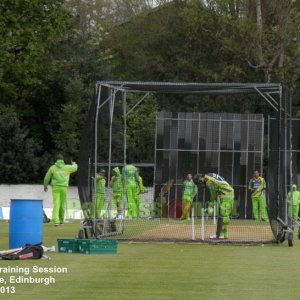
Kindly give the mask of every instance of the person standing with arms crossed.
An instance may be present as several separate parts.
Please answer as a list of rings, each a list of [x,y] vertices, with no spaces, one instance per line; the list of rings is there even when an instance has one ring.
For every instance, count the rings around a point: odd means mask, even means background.
[[[66,165],[62,155],[57,155],[57,159],[54,165],[49,168],[44,178],[44,191],[47,192],[48,190],[48,186],[50,183],[52,187],[53,203],[53,208],[52,219],[55,226],[61,225],[64,223],[65,207],[65,202],[66,200],[70,174],[76,172],[78,168],[76,162],[71,161],[72,165]]]
[[[190,207],[191,209],[193,203],[193,199],[196,195],[198,190],[197,187],[193,181],[193,177],[191,173],[187,174],[186,180],[183,183],[183,192],[182,211],[182,215],[180,219],[181,220],[189,220],[190,218]]]
[[[263,221],[267,222],[269,221],[267,212],[266,208],[265,197],[264,192],[266,188],[266,183],[264,178],[260,176],[260,172],[258,170],[254,170],[253,174],[253,178],[249,181],[248,189],[250,189],[251,193],[252,207],[252,211],[254,219],[257,221],[259,220],[259,215],[261,215],[262,222]]]

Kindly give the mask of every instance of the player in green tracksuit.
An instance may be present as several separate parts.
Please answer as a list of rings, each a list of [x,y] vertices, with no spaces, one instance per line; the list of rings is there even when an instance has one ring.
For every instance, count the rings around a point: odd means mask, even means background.
[[[138,182],[138,172],[136,167],[130,164],[129,164],[125,166],[124,167],[122,171],[122,177],[124,188],[126,192],[127,201],[128,209],[128,217],[131,218],[138,218],[137,214],[136,195],[136,186]]]
[[[260,171],[256,170],[253,173],[253,177],[249,182],[248,189],[250,189],[251,193],[252,207],[252,211],[254,219],[257,221],[259,220],[259,214],[261,214],[261,217],[262,221],[268,222],[269,221],[267,212],[266,207],[264,192],[266,188],[266,183],[263,177],[261,177],[259,172]]]
[[[122,180],[122,176],[118,167],[115,167],[112,171],[113,175],[110,182],[110,186],[113,190],[113,198],[114,202],[117,207],[117,218],[119,218],[123,217],[122,213],[123,207],[122,203],[123,189]]]
[[[218,221],[217,229],[216,231],[216,235],[210,237],[210,238],[223,239],[228,239],[228,225],[230,221],[230,217],[234,200],[234,190],[222,177],[217,174],[213,173],[209,173],[205,175],[199,174],[195,175],[194,180],[195,184],[200,182],[205,183],[206,187],[209,189],[211,197],[210,200],[215,202],[217,197],[219,198]],[[211,198],[215,196],[215,199]]]
[[[147,193],[147,191],[144,186],[143,184],[143,180],[141,176],[139,174],[138,179],[138,180],[136,188],[136,196],[135,201],[136,205],[136,209],[135,216],[136,214],[138,218],[139,216],[140,206],[141,198],[141,194]],[[137,169],[138,171],[139,173],[139,169]]]
[[[96,175],[96,219],[99,219],[101,215],[101,211],[104,205],[105,201],[105,187],[106,183],[105,174],[105,170],[103,169],[101,169],[99,173],[99,174]]]
[[[193,177],[192,174],[188,174],[185,181],[183,183],[183,194],[182,209],[182,213],[181,220],[190,219],[190,209],[193,203],[193,198],[196,196],[197,192],[197,187],[193,181]]]
[[[55,225],[57,226],[64,223],[65,207],[65,203],[67,195],[67,189],[69,184],[69,180],[70,174],[76,172],[79,166],[74,162],[70,165],[66,165],[63,159],[63,155],[58,155],[55,164],[50,167],[47,172],[44,178],[44,191],[47,192],[49,183],[52,187],[53,203],[53,208],[52,219]]]
[[[212,182],[207,182],[206,185],[209,191],[209,199],[207,207],[208,209],[208,214],[209,216],[213,216],[214,214],[214,206],[218,207],[218,205],[217,201],[216,201],[218,197],[217,192],[217,190]]]
[[[298,221],[299,215],[300,194],[300,193],[297,189],[297,187],[294,183],[292,186],[292,191],[289,192],[287,196],[287,200],[289,209],[288,212],[290,217],[292,217],[294,221]]]

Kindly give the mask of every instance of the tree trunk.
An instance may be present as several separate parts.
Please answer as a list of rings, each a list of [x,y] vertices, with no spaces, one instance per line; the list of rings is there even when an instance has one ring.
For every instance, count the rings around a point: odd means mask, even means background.
[[[257,50],[258,60],[260,65],[263,66],[265,65],[264,56],[263,58],[262,41],[262,34],[263,26],[262,13],[261,4],[261,0],[256,0],[256,20],[258,28],[258,43]]]

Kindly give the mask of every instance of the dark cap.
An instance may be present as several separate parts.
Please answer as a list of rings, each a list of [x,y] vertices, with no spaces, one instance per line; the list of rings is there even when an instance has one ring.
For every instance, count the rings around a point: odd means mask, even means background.
[[[64,160],[64,158],[62,154],[57,154],[56,159],[59,160]]]
[[[198,173],[200,174],[196,174],[193,178],[193,182],[197,185],[199,184],[200,180],[204,175],[205,174]]]

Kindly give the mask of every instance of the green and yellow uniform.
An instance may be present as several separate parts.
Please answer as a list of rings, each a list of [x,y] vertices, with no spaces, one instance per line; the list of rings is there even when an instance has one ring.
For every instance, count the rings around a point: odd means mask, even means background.
[[[114,202],[117,207],[118,214],[121,214],[122,212],[123,207],[122,202],[123,193],[122,176],[118,167],[117,167],[112,170],[114,176],[112,178],[110,182],[110,187],[112,188],[113,192],[113,198]]]
[[[300,197],[300,193],[297,189],[297,187],[294,183],[292,186],[292,191],[289,192],[287,196],[287,200],[289,209],[288,210],[289,216],[293,218],[294,221],[297,221],[299,217],[299,211]]]
[[[138,181],[136,189],[136,195],[135,199],[136,205],[136,210],[135,214],[138,218],[139,217],[140,205],[141,199],[140,195],[146,193],[147,191],[144,186],[143,184],[143,180],[141,176],[138,176]]]
[[[256,221],[260,220],[259,219],[259,214],[261,214],[261,218],[262,220],[267,222],[269,221],[267,212],[266,208],[265,197],[264,192],[266,188],[266,183],[263,177],[259,177],[257,178],[252,178],[249,182],[248,188],[251,190],[252,210],[253,216]]]
[[[97,174],[96,177],[96,219],[99,219],[101,215],[101,212],[105,202],[105,189],[106,181],[103,175],[101,174]]]
[[[190,180],[185,180],[183,183],[183,192],[182,211],[182,215],[180,219],[182,220],[187,219],[189,219],[190,208],[191,208],[193,202],[193,198],[196,196],[197,192],[197,187],[193,181],[192,179]]]
[[[210,192],[210,201],[215,201],[218,196],[220,201],[219,208],[219,213],[218,218],[221,220],[222,226],[220,233],[218,231],[216,235],[217,238],[221,237],[228,238],[228,225],[230,221],[230,217],[232,209],[234,198],[234,190],[222,177],[217,174],[211,173],[205,175],[204,178],[205,183]]]
[[[66,165],[63,160],[57,160],[54,165],[49,168],[44,178],[44,188],[47,188],[50,182],[52,187],[53,203],[53,208],[52,219],[55,224],[64,224],[65,207],[65,203],[67,195],[67,190],[69,183],[69,178],[71,173],[77,172],[78,166],[75,162],[71,165]]]

